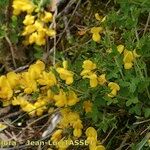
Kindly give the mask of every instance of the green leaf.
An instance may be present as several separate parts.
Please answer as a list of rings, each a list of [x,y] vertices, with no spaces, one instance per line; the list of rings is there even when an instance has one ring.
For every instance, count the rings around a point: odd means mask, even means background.
[[[5,27],[4,26],[0,26],[0,39],[5,37],[6,33]]]
[[[139,116],[141,115],[141,104],[136,104],[135,106],[131,107],[129,111],[131,114],[135,114]]]
[[[36,59],[40,59],[43,55],[43,51],[41,47],[36,45],[34,47],[34,56]]]
[[[91,116],[93,121],[96,122],[98,121],[99,113],[97,106],[94,105],[92,108],[92,111]]]
[[[130,106],[132,104],[137,104],[139,101],[137,97],[133,97],[135,98],[129,98],[127,102],[126,101],[126,106]]]
[[[150,108],[144,108],[144,115],[146,118],[150,117]]]
[[[141,142],[136,145],[136,150],[143,150],[143,148],[146,143],[149,139],[150,137],[150,133],[148,133],[141,141]]]

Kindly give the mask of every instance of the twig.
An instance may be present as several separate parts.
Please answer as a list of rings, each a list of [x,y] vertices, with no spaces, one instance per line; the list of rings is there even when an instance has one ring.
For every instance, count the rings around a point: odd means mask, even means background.
[[[150,126],[149,126],[141,132],[140,135],[144,134],[146,131],[147,133],[150,128]]]
[[[133,123],[133,125],[137,125],[142,124],[148,122],[150,122],[150,119],[146,119],[148,120],[145,120],[138,122]]]
[[[10,106],[2,108],[0,110],[0,117],[5,115],[6,114],[10,111]]]
[[[62,12],[67,13],[69,9],[70,7],[71,9],[71,7],[76,1],[77,0],[73,0],[69,1],[65,8],[60,12],[58,13],[57,18],[58,18],[64,13]]]
[[[64,50],[64,52],[70,51],[69,50],[77,47],[81,47],[85,46],[85,45],[90,43],[92,40],[91,39],[89,40],[88,41],[84,43],[79,45],[80,44],[75,45]]]
[[[24,65],[26,66],[22,66],[14,70],[14,72],[17,72],[15,73],[20,72],[30,67],[28,66],[30,65]]]
[[[144,29],[143,36],[144,36],[148,27],[148,25],[150,21],[150,11],[149,13],[146,24]]]
[[[115,129],[113,128],[112,128],[107,135],[105,139],[102,140],[102,144],[105,143],[105,142],[113,131]]]
[[[23,111],[19,111],[9,114],[6,116],[1,117],[0,120],[4,120],[4,119],[16,116],[22,112]]]
[[[11,53],[13,62],[13,64],[16,70],[17,66],[15,60],[14,51],[13,46],[9,38],[7,37],[9,36],[5,36],[5,38],[10,48]]]
[[[61,35],[57,41],[56,44],[57,45],[60,41],[63,35],[66,31],[66,30],[68,27],[68,26],[70,23],[79,5],[81,1],[82,0],[79,0],[70,18],[67,24],[61,34]],[[52,53],[53,53],[54,49],[54,46],[53,48],[49,50],[49,54],[48,55]]]
[[[126,141],[130,138],[129,137],[128,133],[127,133],[124,138],[122,142],[118,148],[115,150],[122,150],[122,149],[126,144],[125,145]]]
[[[56,56],[56,44],[57,46],[56,41],[56,35],[54,36],[54,40],[53,53],[53,65],[55,65],[56,59],[55,60]],[[56,21],[57,11],[57,7],[56,7],[53,19],[54,27],[55,32],[56,30]]]

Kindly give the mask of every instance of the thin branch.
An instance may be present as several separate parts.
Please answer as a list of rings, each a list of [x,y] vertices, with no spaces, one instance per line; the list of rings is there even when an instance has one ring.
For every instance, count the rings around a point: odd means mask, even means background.
[[[144,29],[143,36],[144,36],[148,27],[150,20],[150,11],[149,13],[146,24]]]
[[[53,65],[55,65],[56,61],[56,44],[57,46],[56,39],[56,35],[54,36],[54,40],[53,53]],[[56,21],[57,11],[57,7],[56,7],[53,19],[54,27],[55,32],[56,30]]]
[[[17,66],[15,60],[15,58],[13,46],[9,38],[7,37],[9,36],[5,36],[5,38],[10,48],[11,53],[13,62],[13,64],[16,70]]]
[[[68,26],[70,23],[79,5],[81,1],[82,0],[79,0],[70,18],[67,24],[62,32],[60,37],[58,39],[56,43],[56,45],[59,43],[63,35],[66,31],[66,30],[68,27]],[[49,50],[49,54],[48,55],[52,53],[53,53],[54,49],[54,46],[53,48]]]

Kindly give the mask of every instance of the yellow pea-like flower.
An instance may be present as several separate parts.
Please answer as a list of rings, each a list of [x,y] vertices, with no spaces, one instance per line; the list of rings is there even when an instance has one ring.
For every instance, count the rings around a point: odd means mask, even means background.
[[[83,63],[82,68],[85,70],[92,70],[96,69],[96,64],[91,61],[92,60],[85,60]]]
[[[19,78],[20,78],[19,74],[18,74],[14,72],[11,72],[7,73],[6,77],[7,75],[7,79],[11,88],[14,89],[19,83]]]
[[[106,78],[106,74],[101,74],[98,78],[98,82],[100,85],[104,85],[107,81]]]
[[[23,32],[22,35],[25,36],[30,34],[34,32],[36,29],[34,25],[29,25],[25,27]]]
[[[23,22],[24,25],[30,25],[34,23],[35,16],[30,15],[26,15],[26,16]]]
[[[57,142],[61,140],[63,131],[62,129],[59,129],[55,131],[52,136],[51,139],[53,142]]]
[[[62,107],[66,105],[67,103],[67,98],[66,93],[61,90],[60,91],[58,95],[54,95],[55,105],[58,107]]]
[[[51,71],[49,72],[43,71],[41,75],[41,76],[37,81],[40,85],[44,85],[48,87],[52,87],[52,86],[56,85],[57,81],[55,76]]]
[[[92,110],[92,108],[93,104],[89,101],[84,101],[83,103],[83,107],[86,113],[93,111]]]
[[[29,44],[32,44],[36,42],[38,36],[37,32],[32,33],[29,37]]]
[[[100,33],[102,33],[103,29],[102,27],[93,27],[92,29],[91,27],[92,38],[94,41],[99,43],[101,39],[101,37]]]
[[[76,128],[81,129],[83,128],[82,121],[79,119],[77,119],[73,124],[73,128],[74,128],[78,129]]]
[[[89,127],[87,128],[85,133],[87,137],[93,137],[96,141],[97,139],[97,132],[93,127]]]
[[[52,13],[45,11],[44,12],[44,16],[41,17],[41,20],[46,23],[51,22],[53,18]]]
[[[95,13],[95,16],[96,20],[101,21],[102,20],[102,16],[99,15],[99,13]]]
[[[52,29],[46,29],[46,34],[51,37],[55,36],[56,35],[56,31]]]
[[[59,74],[61,79],[66,81],[66,85],[67,84],[69,85],[73,83],[73,72],[68,70],[64,68],[57,68],[56,70]]]
[[[73,131],[73,135],[78,138],[81,137],[82,133],[82,130],[77,128],[76,127]]]
[[[125,45],[121,45],[121,44],[117,46],[117,49],[120,54],[123,52],[125,47],[123,46]]]
[[[108,86],[111,90],[111,92],[107,95],[112,98],[116,96],[118,91],[120,90],[120,87],[117,83],[111,82],[108,84]]]
[[[95,147],[97,148],[94,150],[106,150],[106,149],[103,145],[99,145]]]
[[[69,91],[67,97],[67,104],[68,106],[72,106],[76,104],[79,100],[75,92],[73,91]]]
[[[0,98],[4,100],[9,100],[13,95],[13,90],[11,89],[11,85],[9,83],[8,79],[4,76],[0,76]]]

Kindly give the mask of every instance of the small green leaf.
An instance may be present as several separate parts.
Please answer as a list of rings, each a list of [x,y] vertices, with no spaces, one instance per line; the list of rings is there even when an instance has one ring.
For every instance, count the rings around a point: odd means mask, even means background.
[[[131,104],[135,104],[139,102],[139,101],[137,97],[133,97],[135,98],[129,98],[127,102],[126,101],[126,106],[130,106]]]
[[[144,108],[144,115],[146,118],[150,117],[150,108]]]

